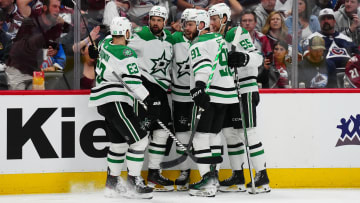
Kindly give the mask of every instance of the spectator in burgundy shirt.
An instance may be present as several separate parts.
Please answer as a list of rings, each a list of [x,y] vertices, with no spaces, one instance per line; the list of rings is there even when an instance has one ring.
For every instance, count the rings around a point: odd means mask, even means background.
[[[59,17],[60,5],[60,0],[44,0],[43,11],[40,15],[32,11],[29,18],[25,18],[20,28],[10,51],[7,63],[6,73],[9,85],[9,89],[16,90],[32,89],[32,76],[34,71],[40,71],[40,67],[43,60],[43,48],[51,47],[55,49],[59,46],[58,41],[59,38],[64,26],[64,21]]]

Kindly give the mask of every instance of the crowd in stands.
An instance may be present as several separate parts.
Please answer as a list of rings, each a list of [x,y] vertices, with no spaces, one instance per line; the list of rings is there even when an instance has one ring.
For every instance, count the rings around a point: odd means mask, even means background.
[[[258,83],[264,88],[291,88],[291,52],[296,48],[299,53],[298,81],[304,88],[326,88],[359,87],[357,83],[353,85],[351,76],[347,76],[345,69],[349,60],[353,57],[358,57],[360,40],[360,0],[262,0],[110,0],[83,0],[79,1],[63,0],[0,0],[0,89],[22,90],[31,89],[33,72],[42,70],[48,72],[60,71],[65,73],[65,77],[71,78],[74,71],[74,54],[81,54],[81,88],[88,89],[92,87],[95,79],[94,68],[97,62],[89,56],[89,45],[95,45],[108,34],[108,28],[112,19],[117,16],[127,17],[132,23],[133,28],[140,26],[146,26],[149,20],[148,11],[155,5],[161,5],[166,7],[170,14],[166,27],[172,32],[181,31],[181,24],[180,19],[183,9],[192,8],[207,10],[213,5],[219,3],[227,3],[232,10],[232,26],[240,25],[250,33],[254,44],[264,57],[263,65],[259,67]],[[78,45],[74,44],[74,12],[80,12],[83,18],[80,23],[80,29],[81,40]],[[293,26],[292,6],[293,2],[298,2],[298,23]],[[298,47],[292,47],[292,35],[295,26],[298,30]]]

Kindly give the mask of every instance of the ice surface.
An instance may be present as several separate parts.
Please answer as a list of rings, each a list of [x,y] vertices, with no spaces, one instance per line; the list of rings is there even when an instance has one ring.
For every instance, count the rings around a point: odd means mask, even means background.
[[[150,200],[137,200],[121,198],[105,198],[103,191],[96,191],[78,192],[59,194],[44,194],[22,195],[4,195],[0,196],[0,203],[116,203],[141,203],[147,202],[150,203],[226,203],[242,203],[246,202],[263,203],[273,203],[286,202],[317,203],[324,202],[328,203],[333,202],[346,202],[348,203],[359,202],[360,189],[272,189],[271,193],[252,195],[245,193],[224,193],[218,192],[215,198],[195,197],[188,196],[188,192],[158,192],[154,193],[154,198]]]

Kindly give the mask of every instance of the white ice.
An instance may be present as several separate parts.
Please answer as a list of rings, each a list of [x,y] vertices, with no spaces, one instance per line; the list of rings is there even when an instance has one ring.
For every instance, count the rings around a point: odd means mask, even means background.
[[[336,202],[351,203],[360,202],[359,195],[360,197],[360,189],[272,189],[271,193],[252,195],[245,193],[217,193],[216,197],[211,198],[199,197],[190,197],[187,192],[155,192],[152,200],[137,200],[121,198],[105,198],[103,191],[94,191],[78,192],[59,194],[43,194],[21,195],[0,195],[0,203],[139,203],[212,203],[241,203],[245,202],[254,203],[277,203],[281,202],[316,203],[331,203]]]

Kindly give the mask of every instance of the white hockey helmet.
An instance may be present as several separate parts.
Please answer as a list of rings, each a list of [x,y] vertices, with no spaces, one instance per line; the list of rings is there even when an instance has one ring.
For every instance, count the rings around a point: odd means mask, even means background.
[[[162,6],[153,6],[149,12],[149,18],[151,18],[153,16],[161,17],[165,19],[163,20],[166,21],[168,17],[168,12],[166,8]]]
[[[191,9],[189,12],[187,17],[185,21],[195,21],[197,28],[197,29],[199,32],[199,33],[203,30],[207,28],[209,28],[210,24],[210,18],[208,12],[204,10]],[[204,22],[205,25],[203,29],[201,29],[200,31],[199,26],[201,22]]]
[[[182,27],[184,27],[184,22],[186,21],[187,17],[189,14],[190,10],[195,10],[191,8],[188,8],[184,10],[181,16],[180,22]]]
[[[124,35],[126,40],[130,38],[132,34],[132,25],[130,21],[125,17],[114,17],[110,25],[110,34],[113,35]],[[130,34],[129,38],[126,37],[126,33],[128,29]]]
[[[214,5],[209,8],[208,12],[210,16],[214,16],[218,15],[220,19],[224,19],[223,18],[225,14],[227,17],[227,21],[230,22],[231,20],[231,9],[224,3],[219,3]]]

